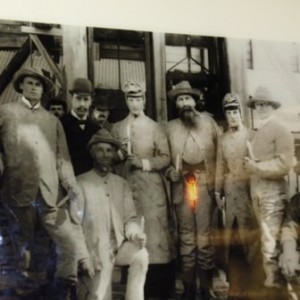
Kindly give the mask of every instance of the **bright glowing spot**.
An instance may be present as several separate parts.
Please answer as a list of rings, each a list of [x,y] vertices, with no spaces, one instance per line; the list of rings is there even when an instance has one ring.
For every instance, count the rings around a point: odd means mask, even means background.
[[[190,174],[185,177],[186,181],[185,191],[185,195],[189,205],[194,211],[196,207],[198,201],[199,189],[196,178],[194,174]]]

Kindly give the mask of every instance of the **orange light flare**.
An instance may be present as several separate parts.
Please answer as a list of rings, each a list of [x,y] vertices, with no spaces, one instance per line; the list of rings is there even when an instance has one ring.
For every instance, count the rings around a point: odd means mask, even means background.
[[[185,195],[189,205],[193,210],[195,210],[198,200],[199,193],[199,189],[196,178],[194,174],[190,174],[186,176],[185,185]]]

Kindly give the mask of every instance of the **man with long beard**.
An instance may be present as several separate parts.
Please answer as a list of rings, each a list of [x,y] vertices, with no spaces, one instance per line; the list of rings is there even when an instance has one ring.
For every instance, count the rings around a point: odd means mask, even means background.
[[[171,121],[167,125],[167,134],[171,151],[172,165],[168,169],[166,173],[167,178],[172,182],[172,193],[178,225],[179,248],[182,266],[182,278],[185,290],[183,295],[183,299],[195,299],[196,295],[196,274],[198,274],[200,281],[200,291],[202,299],[210,299],[213,297],[211,289],[213,272],[215,268],[214,263],[214,250],[211,241],[211,234],[212,214],[215,206],[213,198],[214,192],[214,186],[216,151],[218,136],[218,128],[216,124],[209,114],[196,111],[196,101],[200,99],[201,93],[199,90],[193,89],[187,81],[182,81],[176,85],[167,95],[174,100],[179,113],[179,118]]]

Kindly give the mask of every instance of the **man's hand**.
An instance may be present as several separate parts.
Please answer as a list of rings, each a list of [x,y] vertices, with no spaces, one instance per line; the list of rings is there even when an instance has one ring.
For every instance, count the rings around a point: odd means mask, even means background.
[[[225,205],[224,201],[223,201],[221,196],[219,192],[216,192],[214,193],[216,202],[219,209],[222,210],[224,209]]]
[[[132,241],[135,245],[141,249],[145,247],[146,243],[146,234],[144,232],[141,232],[137,233],[133,236]]]
[[[171,182],[179,182],[181,178],[181,176],[180,172],[176,171],[174,167],[173,166],[170,169],[169,173],[168,171],[168,176]]]
[[[127,162],[130,166],[131,168],[138,169],[143,169],[142,160],[137,157],[138,156],[133,155],[129,155],[128,157],[127,155]]]
[[[248,157],[245,157],[244,160],[244,164],[246,171],[250,174],[255,174],[257,171],[257,166],[256,162]]]
[[[296,174],[300,174],[300,162],[297,162],[297,163],[294,167],[293,169]]]
[[[90,258],[86,258],[82,260],[81,260],[79,264],[79,267],[82,272],[87,275],[91,278],[93,277],[95,273]]]
[[[287,278],[296,276],[296,271],[299,271],[300,269],[299,261],[300,257],[298,252],[295,249],[295,251],[287,253],[283,252],[283,253],[280,258],[280,266],[282,269],[283,274],[287,277]]]

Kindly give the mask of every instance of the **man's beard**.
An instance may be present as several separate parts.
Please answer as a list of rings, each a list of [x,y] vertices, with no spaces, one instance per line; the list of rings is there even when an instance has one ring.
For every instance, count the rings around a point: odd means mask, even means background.
[[[197,115],[195,110],[191,107],[184,107],[179,110],[179,117],[186,126],[191,127],[196,127],[196,117]]]

